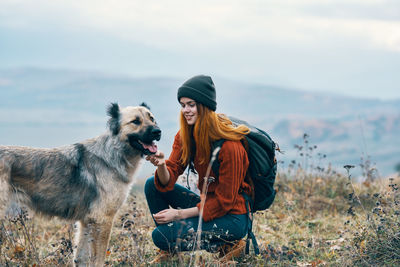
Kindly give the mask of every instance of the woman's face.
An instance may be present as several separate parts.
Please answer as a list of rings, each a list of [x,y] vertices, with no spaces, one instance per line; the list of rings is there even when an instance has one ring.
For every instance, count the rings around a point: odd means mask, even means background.
[[[190,125],[194,125],[198,117],[197,106],[195,100],[186,97],[182,97],[181,99],[180,97],[181,110],[189,126]]]

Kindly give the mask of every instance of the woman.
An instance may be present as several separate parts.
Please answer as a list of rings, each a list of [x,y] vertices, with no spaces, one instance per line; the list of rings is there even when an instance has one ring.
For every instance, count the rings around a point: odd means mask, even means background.
[[[241,192],[251,194],[251,187],[245,180],[247,170],[249,163],[246,151],[241,141],[250,130],[242,124],[236,128],[226,116],[215,113],[216,107],[216,94],[214,84],[210,76],[199,75],[187,80],[178,90],[177,97],[181,106],[180,119],[180,129],[175,138],[170,156],[167,160],[161,151],[145,158],[157,167],[154,177],[147,180],[145,188],[146,199],[157,228],[152,233],[153,242],[162,252],[156,261],[156,263],[171,252],[192,250],[196,245],[194,241],[197,231],[200,209],[200,197],[182,186],[175,183],[181,174],[192,161],[199,178],[198,187],[201,191],[203,187],[203,182],[210,159],[212,143],[217,140],[225,139],[218,156],[218,160],[220,164],[218,177],[211,171],[211,178],[207,189],[206,196],[203,213],[201,250],[215,251],[219,249],[222,254],[229,252],[228,255],[238,254],[244,247],[245,242],[241,240],[247,232],[247,226],[248,220],[245,200]],[[230,246],[223,246],[223,244],[235,244]],[[221,250],[222,246],[226,251]]]

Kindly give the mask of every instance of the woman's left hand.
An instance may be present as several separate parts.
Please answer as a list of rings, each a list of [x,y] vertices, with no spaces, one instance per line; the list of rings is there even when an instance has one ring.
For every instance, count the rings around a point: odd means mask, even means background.
[[[164,224],[180,219],[180,210],[170,208],[161,211],[155,214],[153,214],[153,217],[158,224]]]

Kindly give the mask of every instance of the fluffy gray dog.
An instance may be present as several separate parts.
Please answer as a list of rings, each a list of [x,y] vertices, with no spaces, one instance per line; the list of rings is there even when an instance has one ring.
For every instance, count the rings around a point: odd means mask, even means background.
[[[133,176],[138,167],[143,155],[155,153],[157,148],[153,141],[160,140],[161,131],[148,107],[144,103],[140,106],[120,109],[118,104],[111,104],[108,110],[109,119],[107,132],[101,136],[68,146],[50,149],[44,149],[10,146],[0,146],[0,215],[3,216],[5,210],[11,201],[16,201],[28,207],[37,213],[47,216],[56,216],[61,218],[78,222],[77,245],[75,251],[74,262],[75,266],[103,266],[114,217],[116,213],[128,196],[133,180]]]

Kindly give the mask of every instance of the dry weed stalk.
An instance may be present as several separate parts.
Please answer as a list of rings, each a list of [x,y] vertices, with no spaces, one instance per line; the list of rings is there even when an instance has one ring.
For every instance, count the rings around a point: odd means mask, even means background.
[[[214,181],[209,177],[210,175],[211,169],[213,164],[220,149],[219,145],[213,151],[211,159],[207,168],[206,175],[205,174],[202,190],[202,192],[200,196],[201,200],[200,204],[199,217],[198,223],[197,234],[195,239],[196,247],[195,245],[196,250],[200,250],[201,246],[202,223],[203,217],[204,207],[209,184]],[[198,264],[199,256],[200,255],[196,254],[194,265],[195,266],[199,265]],[[189,266],[191,266],[192,258],[192,256],[190,262]]]

